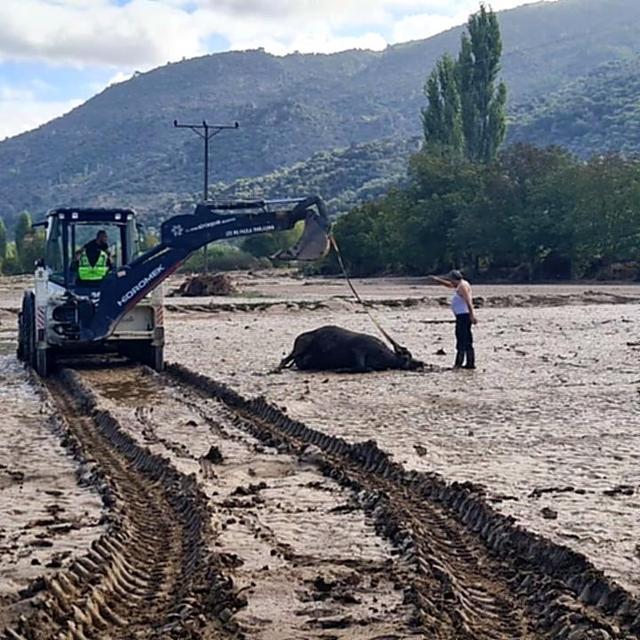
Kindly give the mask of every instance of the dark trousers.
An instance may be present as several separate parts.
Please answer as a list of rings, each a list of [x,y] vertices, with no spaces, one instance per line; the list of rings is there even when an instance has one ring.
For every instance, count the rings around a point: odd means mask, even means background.
[[[471,319],[470,314],[460,314],[456,316],[456,326],[455,330],[456,338],[456,350],[459,352],[464,352],[473,348],[473,338],[471,330]]]

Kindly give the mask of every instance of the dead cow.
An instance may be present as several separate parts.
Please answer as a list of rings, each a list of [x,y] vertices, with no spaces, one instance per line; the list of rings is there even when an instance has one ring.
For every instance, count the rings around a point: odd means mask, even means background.
[[[414,359],[409,351],[404,347],[396,346],[393,352],[381,340],[366,334],[354,332],[337,326],[327,325],[299,335],[295,340],[292,352],[281,361],[279,369],[289,367],[295,364],[299,370],[324,370],[362,372],[395,369],[413,370],[423,368],[423,363]]]

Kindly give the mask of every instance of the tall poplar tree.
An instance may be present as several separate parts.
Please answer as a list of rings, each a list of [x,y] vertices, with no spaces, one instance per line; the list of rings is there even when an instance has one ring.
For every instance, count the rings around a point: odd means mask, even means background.
[[[32,223],[30,214],[25,211],[20,213],[16,221],[14,228],[14,237],[16,248],[16,252],[19,257],[23,249],[25,238],[32,230]]]
[[[461,115],[461,105],[457,82],[456,62],[451,56],[445,55],[439,61],[427,81],[425,88],[428,103],[427,108],[422,110],[423,127],[426,142],[432,151],[443,152],[458,158],[463,154],[464,142]]]
[[[495,158],[498,149],[504,138],[506,130],[506,87],[503,81],[496,85],[502,52],[502,43],[499,25],[495,13],[482,4],[479,11],[469,17],[467,28],[468,34],[463,32],[457,66],[458,84],[461,101],[461,115],[465,142],[466,156],[472,160],[487,162]]]
[[[425,91],[428,106],[421,112],[426,146],[430,151],[443,152],[452,157],[464,157],[472,161],[489,162],[495,158],[506,131],[506,87],[502,81],[496,85],[502,51],[500,31],[496,15],[482,4],[479,12],[470,16],[467,25],[467,32],[462,34],[461,49],[456,62],[447,54],[440,59],[426,82]]]

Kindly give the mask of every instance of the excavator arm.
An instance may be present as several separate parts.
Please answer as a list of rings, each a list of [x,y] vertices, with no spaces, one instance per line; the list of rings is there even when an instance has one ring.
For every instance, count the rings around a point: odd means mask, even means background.
[[[300,241],[292,248],[278,253],[272,258],[284,260],[316,260],[328,251],[330,225],[324,204],[318,196],[303,199],[209,202],[198,204],[194,214],[174,216],[161,225],[161,244],[109,275],[101,282],[99,299],[81,323],[79,338],[81,342],[101,341],[111,334],[120,319],[142,299],[181,266],[193,252],[207,244],[224,239],[228,240],[261,233],[291,229],[300,221],[306,222]]]

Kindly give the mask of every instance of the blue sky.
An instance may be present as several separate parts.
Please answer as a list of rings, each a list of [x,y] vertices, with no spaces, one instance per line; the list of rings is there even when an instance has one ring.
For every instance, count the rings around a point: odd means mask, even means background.
[[[219,51],[262,47],[279,56],[293,51],[312,52],[332,52],[356,47],[381,50],[388,44],[427,37],[463,22],[478,6],[478,0],[0,0],[0,139],[31,129],[68,111],[111,84],[126,79],[136,70],[143,71],[180,59]],[[525,0],[493,0],[490,4],[496,11],[524,4]]]

